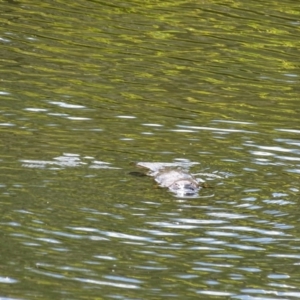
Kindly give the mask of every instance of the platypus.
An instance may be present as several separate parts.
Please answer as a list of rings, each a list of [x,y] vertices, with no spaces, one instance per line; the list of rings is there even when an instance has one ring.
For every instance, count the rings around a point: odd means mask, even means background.
[[[188,171],[188,166],[183,164],[169,163],[156,163],[140,162],[136,164],[139,167],[145,168],[149,170],[147,175],[152,176],[158,184],[159,186],[168,188],[172,192],[179,196],[191,196],[196,195],[202,186],[200,184],[201,180],[197,179],[191,174]]]

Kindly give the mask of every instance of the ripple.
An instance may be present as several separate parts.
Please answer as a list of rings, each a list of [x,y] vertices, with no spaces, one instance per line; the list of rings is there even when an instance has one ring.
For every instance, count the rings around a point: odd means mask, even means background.
[[[286,279],[290,278],[290,276],[286,274],[270,274],[269,273],[268,278],[277,279]]]
[[[17,126],[15,124],[11,123],[0,123],[0,126],[9,127]]]
[[[81,105],[77,105],[64,102],[54,101],[48,101],[48,103],[59,106],[60,107],[64,108],[79,109],[86,108],[85,106]]]
[[[117,118],[126,119],[135,119],[136,117],[135,116],[125,115],[120,115],[116,116]]]
[[[170,236],[181,235],[177,233],[164,232],[159,230],[155,230],[141,229],[137,229],[138,231],[147,232],[149,234],[155,235],[158,236]]]
[[[10,277],[4,277],[0,276],[0,283],[7,284],[11,284],[16,283],[19,281]],[[8,299],[10,298],[6,298],[4,299]]]
[[[34,112],[44,112],[48,111],[48,109],[38,108],[26,108],[23,110]]]
[[[143,126],[156,127],[163,127],[163,125],[159,124],[149,123],[146,123],[142,124]]]
[[[222,224],[227,223],[227,221],[221,220],[214,220],[198,219],[188,219],[182,218],[178,218],[174,220],[182,223],[195,224]]]
[[[179,229],[192,229],[197,228],[197,226],[189,225],[175,224],[170,222],[166,222],[162,221],[163,222],[147,222],[147,224],[154,225],[154,226],[170,228]]]
[[[124,277],[118,276],[107,275],[103,277],[110,280],[118,281],[122,281],[126,282],[140,284],[144,282],[141,280],[139,280],[131,278]]]
[[[121,283],[106,281],[97,280],[93,279],[85,278],[75,278],[73,279],[79,282],[98,285],[110,286],[120,288],[133,289],[137,289],[141,288],[137,285]]]
[[[229,246],[233,248],[237,248],[241,250],[252,251],[261,251],[266,250],[265,248],[256,246],[245,245],[237,244],[226,244]]]
[[[99,255],[95,255],[94,257],[99,259],[108,260],[116,260],[116,258],[111,256],[105,256]]]
[[[75,117],[67,116],[66,118],[70,120],[82,121],[91,120],[91,118],[83,117]]]
[[[98,169],[120,169],[115,167],[110,166],[110,163],[102,161],[96,160],[90,161],[94,158],[90,157],[85,157],[81,158],[79,154],[69,153],[64,153],[63,155],[56,157],[53,158],[53,160],[35,160],[21,159],[20,162],[21,162],[23,167],[32,168],[46,168],[49,166],[62,168],[69,167],[73,167],[88,166],[89,168]]]
[[[244,219],[249,218],[252,216],[250,215],[243,215],[231,213],[221,212],[210,212],[206,214],[220,218],[231,219]]]
[[[229,292],[224,292],[211,290],[201,291],[197,290],[199,291],[195,291],[199,294],[207,295],[216,296],[232,296],[233,294]]]
[[[255,131],[254,131],[238,129],[227,129],[214,127],[196,126],[178,125],[177,126],[177,127],[184,128],[192,130],[193,129],[197,130],[212,131],[218,132],[231,133],[259,133]]]
[[[11,95],[11,93],[4,91],[0,91],[0,95],[7,96],[7,95]]]

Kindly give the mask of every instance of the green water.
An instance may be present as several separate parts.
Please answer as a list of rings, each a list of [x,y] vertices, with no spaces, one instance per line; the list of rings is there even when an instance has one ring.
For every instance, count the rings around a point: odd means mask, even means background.
[[[121,2],[81,1],[67,3],[62,1],[1,1],[0,6],[0,138],[0,216],[0,299],[223,299],[300,299],[299,253],[300,245],[298,225],[300,214],[298,209],[300,168],[299,77],[299,9],[297,1],[247,1],[139,1]],[[150,162],[195,162],[190,171],[208,182],[211,188],[203,189],[197,198],[180,198],[167,191],[156,187],[152,178],[131,176],[137,161]]]

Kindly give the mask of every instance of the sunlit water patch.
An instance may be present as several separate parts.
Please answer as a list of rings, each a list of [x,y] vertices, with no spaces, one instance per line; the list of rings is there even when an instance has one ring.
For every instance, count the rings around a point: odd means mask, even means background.
[[[105,162],[96,160],[92,157],[85,157],[81,158],[79,154],[65,153],[61,156],[59,156],[54,158],[50,161],[30,160],[22,159],[21,162],[23,167],[32,168],[44,168],[48,167],[53,168],[60,168],[73,167],[88,166],[89,168],[102,169],[119,169],[116,167],[110,166],[110,163]]]

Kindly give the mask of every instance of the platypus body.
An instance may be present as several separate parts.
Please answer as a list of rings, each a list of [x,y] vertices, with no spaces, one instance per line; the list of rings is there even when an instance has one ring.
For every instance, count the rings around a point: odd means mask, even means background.
[[[193,175],[188,172],[188,168],[187,166],[174,163],[153,163],[139,162],[136,166],[145,168],[149,170],[147,175],[152,176],[158,184],[159,186],[168,188],[172,192],[179,196],[192,196],[197,194],[201,187],[199,183],[200,180],[196,179]]]

